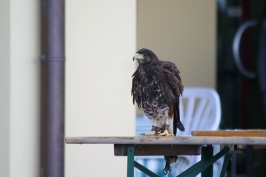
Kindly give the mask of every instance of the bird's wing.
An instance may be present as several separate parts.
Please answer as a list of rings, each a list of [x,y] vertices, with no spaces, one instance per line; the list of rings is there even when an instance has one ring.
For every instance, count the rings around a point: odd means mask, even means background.
[[[132,85],[131,94],[133,97],[133,104],[135,104],[135,101],[140,109],[141,106],[141,102],[140,93],[138,93],[140,89],[141,85],[140,81],[141,81],[139,74],[138,68],[133,74],[132,77],[133,78],[132,81]]]
[[[174,134],[176,134],[176,128],[177,128],[182,131],[184,131],[184,127],[181,122],[180,120],[179,101],[180,94],[181,96],[184,88],[182,83],[181,78],[179,74],[180,72],[175,65],[176,64],[166,61],[168,62],[162,62],[162,64],[164,76],[166,80],[171,87],[174,95],[175,95],[176,99],[176,102],[174,108],[174,120],[173,124],[174,130]]]
[[[169,83],[173,90],[174,95],[178,97],[179,98],[180,94],[181,96],[184,88],[184,87],[182,83],[181,77],[180,76],[180,72],[174,63],[167,61],[165,61],[161,63],[161,65],[163,68],[164,74],[167,82]]]
[[[172,72],[173,74],[174,72],[174,74],[178,79],[182,84],[182,81],[180,76],[180,72],[174,63],[173,63],[169,61],[161,61],[161,63],[162,67]]]

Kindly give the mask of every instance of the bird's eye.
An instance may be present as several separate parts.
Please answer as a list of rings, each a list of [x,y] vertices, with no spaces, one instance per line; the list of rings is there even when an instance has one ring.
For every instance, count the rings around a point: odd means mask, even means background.
[[[143,54],[144,57],[147,57],[147,54]]]

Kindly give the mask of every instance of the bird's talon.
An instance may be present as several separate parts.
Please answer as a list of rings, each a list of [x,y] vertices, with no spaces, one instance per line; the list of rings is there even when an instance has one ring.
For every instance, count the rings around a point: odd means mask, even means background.
[[[176,136],[173,134],[169,134],[166,136]]]
[[[169,134],[168,130],[164,130],[164,132],[157,135],[160,136],[176,136],[173,134]]]
[[[145,134],[142,136],[156,136],[156,134]]]

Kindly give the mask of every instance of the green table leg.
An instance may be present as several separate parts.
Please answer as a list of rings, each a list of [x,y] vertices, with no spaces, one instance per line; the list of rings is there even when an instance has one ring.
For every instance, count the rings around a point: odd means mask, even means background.
[[[213,156],[213,149],[212,145],[208,145],[203,147],[202,146],[201,153],[202,153],[201,157],[202,161],[204,159],[211,159]],[[210,165],[207,169],[201,172],[201,176],[204,177],[212,177],[213,173],[213,165]]]
[[[220,177],[225,177],[225,176],[227,169],[230,158],[231,155],[228,153],[227,153],[224,158],[224,161],[221,172]]]
[[[195,164],[189,168],[178,175],[177,177],[194,177],[190,174],[194,173],[196,174],[192,174],[195,176],[201,172],[199,169],[203,166],[204,166],[204,162],[205,164],[207,160],[205,159],[204,159],[200,161]]]
[[[201,172],[205,170],[209,167],[212,166],[213,163],[229,152],[229,148],[228,147],[224,147],[221,151],[214,156],[209,159],[205,158],[204,158],[200,161],[195,164],[179,175],[176,177],[194,177]],[[211,176],[213,175],[211,174],[210,174]]]
[[[147,175],[151,177],[160,177],[148,169],[137,162],[135,160],[134,165],[135,167]]]
[[[128,146],[127,153],[127,177],[134,177],[134,149],[135,151],[134,146],[130,146],[129,148]]]

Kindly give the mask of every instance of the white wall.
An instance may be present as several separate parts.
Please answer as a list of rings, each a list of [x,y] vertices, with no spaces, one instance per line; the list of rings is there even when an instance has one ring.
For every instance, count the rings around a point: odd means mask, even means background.
[[[125,0],[115,0],[111,1],[101,0],[79,0],[77,1],[66,1],[66,136],[123,136],[134,135],[135,125],[135,110],[132,104],[131,92],[131,76],[134,70],[135,65],[132,58],[136,50],[136,4],[135,0],[123,1]],[[105,176],[126,176],[126,157],[114,157],[113,145],[66,145],[65,173],[66,177]]]
[[[0,44],[1,51],[0,68],[1,72],[0,91],[1,98],[0,105],[0,113],[1,144],[0,151],[0,176],[10,177],[25,176],[39,176],[39,58],[40,54],[39,39],[39,2],[34,0],[22,1],[9,1],[5,0],[0,2],[1,20],[1,29],[0,33],[1,37]]]
[[[1,26],[0,31],[0,143],[0,176],[9,176],[10,150],[10,94],[10,59],[10,23],[9,19],[10,15],[10,4],[8,0],[2,0],[0,3],[0,22]]]

